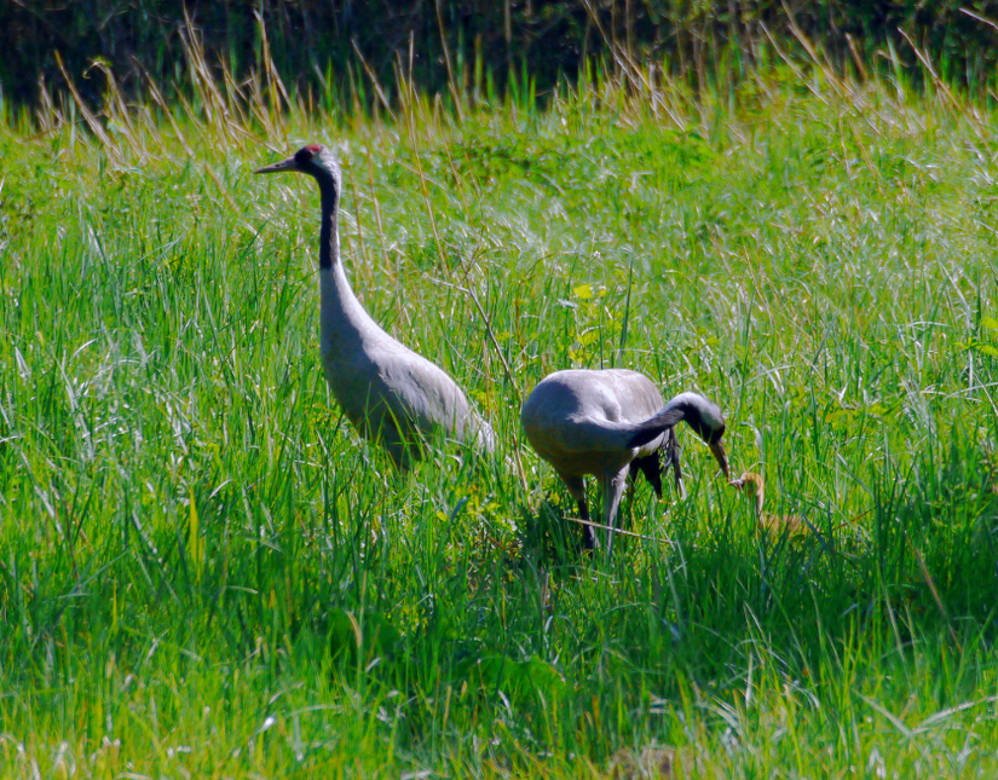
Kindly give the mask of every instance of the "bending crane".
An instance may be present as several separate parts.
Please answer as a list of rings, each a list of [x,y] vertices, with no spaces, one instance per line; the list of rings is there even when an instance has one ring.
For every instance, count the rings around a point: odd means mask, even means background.
[[[638,372],[619,369],[602,370],[564,370],[550,374],[534,388],[521,409],[521,422],[528,440],[540,456],[552,464],[576,501],[583,521],[589,519],[583,475],[594,474],[603,488],[603,524],[613,527],[627,476],[640,470],[661,496],[660,453],[664,451],[667,464],[673,465],[677,484],[681,487],[678,447],[673,427],[684,420],[708,445],[724,474],[728,477],[727,459],[721,440],[726,426],[718,405],[693,392],[679,393],[666,404],[653,382]],[[587,550],[597,547],[592,527],[585,526],[583,542]],[[611,530],[607,553],[612,549],[613,534]]]

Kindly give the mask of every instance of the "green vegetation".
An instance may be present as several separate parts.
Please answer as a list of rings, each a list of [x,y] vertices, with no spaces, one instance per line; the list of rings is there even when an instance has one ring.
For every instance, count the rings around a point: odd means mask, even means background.
[[[739,78],[772,61],[774,48],[805,57],[816,48],[838,68],[885,73],[902,66],[921,79],[920,59],[928,58],[945,82],[973,90],[982,100],[992,97],[998,65],[998,0],[675,0],[535,0],[400,2],[396,0],[355,0],[323,3],[292,0],[87,0],[59,3],[48,0],[17,0],[0,4],[0,37],[9,42],[0,61],[0,104],[36,108],[66,91],[68,77],[89,101],[99,102],[113,70],[117,84],[129,96],[145,94],[151,83],[184,88],[190,75],[178,52],[196,41],[205,47],[206,60],[217,74],[227,69],[241,81],[272,67],[292,90],[332,96],[373,96],[366,78],[373,74],[386,94],[394,96],[400,68],[421,90],[458,100],[477,75],[487,74],[491,85],[503,93],[511,78],[528,74],[543,95],[566,77],[571,81],[596,59],[620,65],[637,63],[704,90],[722,77]]]
[[[246,87],[198,77],[186,104],[156,99],[130,109],[112,92],[99,120],[74,103],[42,113],[38,129],[10,116],[0,128],[0,329],[0,775],[29,777],[366,775],[403,776],[637,776],[645,763],[678,777],[993,776],[998,768],[998,663],[995,653],[998,416],[994,404],[998,333],[994,115],[934,80],[917,96],[902,79],[856,82],[809,63],[786,63],[694,99],[675,83],[627,84],[600,72],[536,110],[528,87],[514,85],[505,103],[480,95],[453,113],[397,84],[399,99],[378,117],[284,99],[264,76]],[[732,467],[765,472],[769,510],[803,515],[815,529],[803,539],[759,534],[749,502],[718,479],[707,451],[683,431],[690,496],[658,501],[640,484],[621,512],[641,536],[618,539],[612,560],[579,561],[566,491],[519,439],[518,401],[548,371],[567,366],[634,366],[673,390],[698,387],[727,410]],[[329,398],[317,359],[315,266],[318,201],[311,181],[253,178],[251,170],[314,140],[335,146],[345,165],[343,250],[354,287],[376,319],[455,375],[493,422],[502,443],[498,457],[481,462],[448,451],[405,477],[391,476],[386,455],[360,442]]]

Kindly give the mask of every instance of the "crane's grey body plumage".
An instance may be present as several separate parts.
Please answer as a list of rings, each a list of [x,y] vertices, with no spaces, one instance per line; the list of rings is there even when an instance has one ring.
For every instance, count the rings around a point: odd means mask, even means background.
[[[340,257],[337,219],[342,175],[332,153],[321,147],[308,145],[291,158],[256,171],[265,173],[292,170],[311,174],[319,183],[322,201],[319,281],[320,303],[320,350],[325,378],[343,411],[364,437],[382,443],[398,467],[407,468],[413,458],[419,457],[425,437],[443,434],[445,438],[471,444],[490,452],[494,449],[494,435],[490,425],[472,409],[461,389],[444,370],[399,342],[370,317],[352,290]]]
[[[534,449],[560,472],[571,474],[596,473],[596,469],[615,470],[630,463],[635,456],[650,455],[662,443],[656,438],[637,448],[628,447],[628,442],[640,424],[660,411],[664,405],[660,392],[647,377],[635,371],[612,369],[603,371],[565,370],[550,374],[536,386],[522,407],[521,422]]]
[[[666,403],[655,384],[647,377],[637,372],[623,369],[602,370],[562,370],[549,375],[535,387],[521,408],[521,422],[528,440],[540,456],[551,463],[576,500],[584,520],[589,520],[583,480],[585,474],[593,474],[600,480],[603,497],[603,523],[613,527],[627,475],[641,470],[660,495],[659,453],[664,451],[667,462],[673,464],[678,484],[680,477],[674,427],[679,421],[686,421],[708,443],[726,475],[727,464],[720,441],[725,426],[719,407],[696,393],[681,393]],[[595,536],[588,525],[584,532],[584,544],[590,548],[595,547]],[[608,551],[612,546],[613,532],[609,533]]]

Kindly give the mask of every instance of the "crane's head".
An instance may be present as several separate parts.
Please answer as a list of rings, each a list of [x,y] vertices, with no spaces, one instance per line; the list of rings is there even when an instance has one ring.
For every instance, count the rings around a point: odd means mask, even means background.
[[[310,144],[301,148],[292,156],[282,161],[257,169],[254,173],[272,173],[286,171],[295,171],[308,174],[318,179],[332,178],[339,191],[340,172],[338,163],[330,150],[318,144]]]
[[[721,440],[725,431],[725,421],[718,405],[698,394],[691,392],[685,392],[675,396],[667,406],[679,409],[681,417],[709,447],[726,478],[730,478],[727,456]]]

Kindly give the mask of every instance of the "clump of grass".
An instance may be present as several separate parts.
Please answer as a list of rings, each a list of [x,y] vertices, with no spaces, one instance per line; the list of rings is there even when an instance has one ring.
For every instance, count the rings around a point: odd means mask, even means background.
[[[993,162],[983,143],[990,116],[958,94],[915,96],[903,84],[847,79],[812,59],[759,73],[741,92],[694,96],[672,84],[635,85],[608,71],[558,93],[544,112],[522,102],[464,104],[461,119],[408,87],[376,118],[316,110],[263,73],[248,83],[207,79],[194,37],[189,38],[190,98],[129,106],[112,92],[98,113],[76,102],[53,106],[37,136],[0,124],[4,162],[0,281],[0,611],[8,628],[0,639],[0,762],[17,774],[285,774],[296,771],[578,776],[625,770],[643,756],[670,756],[677,775],[828,774],[851,767],[878,774],[985,774],[994,769],[994,609],[996,288],[991,259]],[[802,542],[756,534],[749,503],[714,477],[699,446],[687,445],[690,497],[657,500],[639,486],[621,513],[644,538],[623,539],[610,562],[574,558],[557,480],[519,440],[518,401],[547,371],[568,366],[634,366],[673,390],[696,386],[723,402],[735,467],[765,472],[773,512],[803,514],[818,532]],[[346,172],[343,248],[352,280],[373,316],[455,375],[492,419],[502,442],[497,459],[476,464],[444,452],[406,478],[389,477],[384,455],[361,442],[341,417],[318,371],[314,289],[315,195],[306,186],[260,182],[247,175],[258,164],[313,139],[336,146]]]

